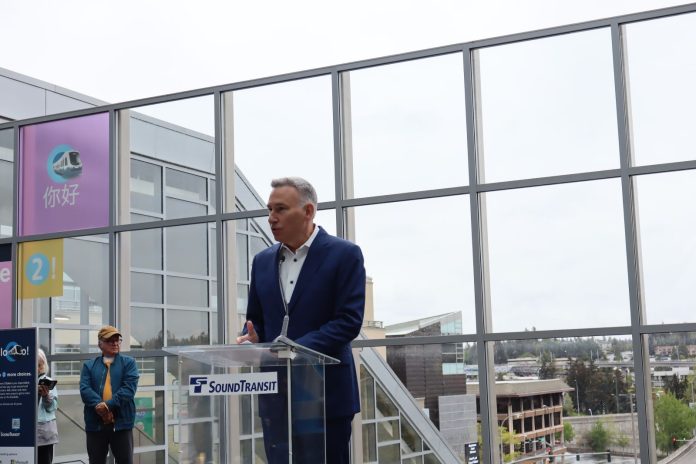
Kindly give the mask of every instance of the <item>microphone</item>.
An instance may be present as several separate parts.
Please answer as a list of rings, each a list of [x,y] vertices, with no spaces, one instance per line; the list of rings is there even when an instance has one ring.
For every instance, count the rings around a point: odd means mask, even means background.
[[[283,319],[283,321],[280,336],[282,337],[286,337],[287,335],[288,328],[289,322],[289,316],[290,315],[286,314]]]
[[[285,262],[285,257],[281,250],[279,253],[280,255],[278,265],[278,282],[280,290],[281,296],[282,301],[285,313],[283,320],[280,335],[273,341],[276,342],[283,341],[287,340],[287,334],[289,322],[289,313],[288,306],[286,301],[284,289],[280,269],[281,265]]]

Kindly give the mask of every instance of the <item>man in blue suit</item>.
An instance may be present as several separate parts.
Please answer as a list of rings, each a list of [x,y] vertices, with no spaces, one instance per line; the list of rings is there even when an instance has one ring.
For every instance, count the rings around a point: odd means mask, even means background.
[[[365,272],[362,253],[358,245],[330,235],[313,223],[317,205],[316,192],[310,183],[301,178],[290,177],[273,180],[268,205],[270,226],[274,237],[279,243],[257,254],[253,261],[247,311],[247,322],[237,342],[270,342],[280,335],[285,318],[287,323],[287,336],[299,344],[338,359],[340,364],[327,366],[325,371],[326,463],[336,464],[349,463],[349,443],[353,416],[360,410],[358,384],[350,343],[358,335],[362,325],[365,301]],[[288,456],[280,456],[270,439],[277,432],[269,421],[264,421],[265,448],[270,462],[287,462]],[[261,404],[262,419],[268,413]],[[296,455],[297,462],[309,462]]]

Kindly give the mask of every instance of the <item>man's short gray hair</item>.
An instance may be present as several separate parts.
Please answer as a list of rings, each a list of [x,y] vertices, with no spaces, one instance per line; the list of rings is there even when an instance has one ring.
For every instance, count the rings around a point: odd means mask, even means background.
[[[280,178],[274,179],[271,182],[271,187],[276,188],[288,186],[295,188],[299,193],[301,204],[303,206],[309,203],[313,204],[316,208],[318,200],[316,192],[313,186],[306,180],[300,177],[284,177]]]

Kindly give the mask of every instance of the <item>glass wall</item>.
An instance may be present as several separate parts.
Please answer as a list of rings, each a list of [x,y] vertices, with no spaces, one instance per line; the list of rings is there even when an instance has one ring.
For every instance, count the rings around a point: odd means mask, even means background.
[[[233,343],[244,319],[254,255],[274,244],[266,213],[271,178],[300,175],[314,183],[320,198],[315,224],[362,247],[367,274],[364,330],[354,342],[363,411],[354,421],[352,451],[354,463],[409,463],[510,462],[552,454],[570,460],[621,458],[651,464],[694,441],[693,357],[694,251],[692,202],[696,156],[693,147],[695,6],[682,15],[656,13],[466,44],[209,89],[95,110],[71,121],[99,120],[101,153],[99,203],[82,211],[99,212],[99,222],[81,221],[89,214],[58,214],[49,228],[26,201],[27,195],[42,204],[30,181],[19,188],[13,163],[68,186],[89,170],[90,152],[55,144],[48,155],[35,146],[31,165],[13,144],[17,132],[36,137],[86,133],[58,114],[30,124],[0,123],[0,238],[16,262],[17,326],[38,327],[40,344],[50,354],[55,375],[61,379],[61,442],[56,454],[63,462],[84,458],[77,380],[82,362],[96,350],[96,330],[110,322],[124,331],[124,347],[137,357],[142,376],[137,399],[139,419],[135,450],[142,462],[178,462],[197,458],[183,455],[179,421],[195,420],[182,414],[177,362],[162,349],[174,346]],[[202,451],[211,462],[262,462],[265,458],[255,396],[233,406],[201,401],[199,431],[210,445]],[[73,206],[73,191],[62,186],[41,201]],[[33,228],[13,233],[14,219],[22,204]]]
[[[5,130],[0,130],[0,197],[7,200],[0,202],[0,237],[12,237],[13,213],[13,202],[9,200],[13,197],[14,175],[13,169],[14,167],[14,131],[10,129]]]

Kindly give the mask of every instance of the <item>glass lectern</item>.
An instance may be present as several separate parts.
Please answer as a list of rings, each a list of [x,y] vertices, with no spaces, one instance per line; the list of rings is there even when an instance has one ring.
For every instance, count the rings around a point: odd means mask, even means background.
[[[259,462],[278,463],[325,463],[325,438],[324,367],[340,361],[287,340],[261,344],[197,346],[164,348],[168,352],[178,356],[179,395],[178,400],[178,424],[172,441],[178,444],[179,460],[181,464],[207,464]]]

